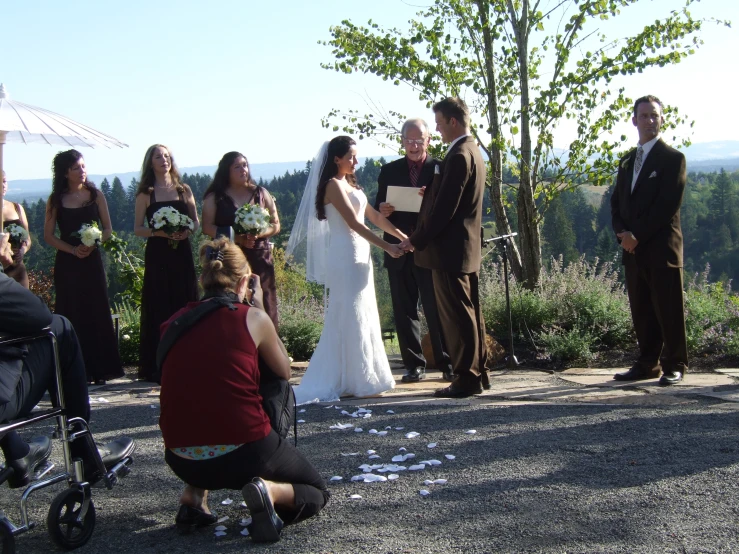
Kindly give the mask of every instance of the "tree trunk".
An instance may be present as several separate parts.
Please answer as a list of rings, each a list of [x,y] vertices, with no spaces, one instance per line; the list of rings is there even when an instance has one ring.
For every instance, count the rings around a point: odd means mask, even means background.
[[[487,11],[489,3],[482,0],[477,0],[476,4],[479,11],[483,34],[485,70],[488,95],[487,101],[489,126],[488,131],[492,138],[491,146],[488,153],[490,160],[490,196],[498,235],[506,235],[511,234],[511,227],[505,210],[502,193],[503,157],[500,145],[502,141],[499,120],[495,70],[493,52],[493,41],[489,26],[489,15]],[[517,281],[522,281],[523,273],[520,255],[516,243],[511,240],[509,256],[511,270]]]
[[[534,289],[539,283],[541,268],[540,234],[538,224],[538,216],[534,196],[531,167],[532,154],[529,111],[530,107],[528,72],[528,23],[529,1],[523,0],[520,19],[517,15],[512,1],[508,0],[509,14],[517,45],[519,66],[519,76],[521,88],[521,120],[520,124],[521,142],[521,155],[520,178],[517,200],[518,223],[520,244],[522,249],[523,281],[525,288]]]

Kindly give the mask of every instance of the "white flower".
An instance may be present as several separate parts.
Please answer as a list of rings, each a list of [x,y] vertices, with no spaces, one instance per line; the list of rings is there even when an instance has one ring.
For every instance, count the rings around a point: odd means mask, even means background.
[[[127,341],[130,340],[130,335],[126,334],[125,334],[122,336],[123,340]]]
[[[95,222],[91,224],[83,224],[82,226],[76,234],[80,239],[84,246],[91,247],[99,244],[102,237],[102,233]]]

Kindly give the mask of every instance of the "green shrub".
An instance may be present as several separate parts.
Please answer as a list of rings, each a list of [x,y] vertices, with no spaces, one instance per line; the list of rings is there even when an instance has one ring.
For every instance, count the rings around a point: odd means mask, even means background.
[[[139,364],[140,326],[140,307],[127,300],[123,301],[114,305],[114,312],[120,315],[119,326],[120,324],[119,349],[119,354],[123,363],[129,365]]]
[[[539,339],[545,348],[548,354],[552,360],[567,362],[583,362],[587,363],[593,359],[594,355],[591,349],[596,340],[592,333],[587,330],[583,330],[576,326],[568,330],[557,327],[550,328],[539,333]]]
[[[692,279],[687,282],[685,294],[686,328],[688,349],[690,354],[707,353],[714,353],[734,355],[739,354],[739,336],[737,332],[739,328],[739,299],[731,294],[730,285],[719,282],[712,283],[708,281],[710,267],[707,265],[703,273],[694,275]]]
[[[283,299],[278,297],[279,321],[279,334],[290,356],[297,361],[306,361],[310,359],[318,343],[323,327],[323,305],[316,299],[309,297],[295,299],[290,297]]]

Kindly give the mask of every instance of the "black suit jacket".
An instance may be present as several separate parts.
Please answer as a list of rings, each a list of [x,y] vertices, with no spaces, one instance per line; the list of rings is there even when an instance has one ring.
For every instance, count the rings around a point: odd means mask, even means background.
[[[0,335],[20,335],[37,333],[51,324],[52,314],[40,298],[6,275],[0,269]],[[9,346],[0,348],[0,404],[7,403],[15,394],[17,385],[21,375],[23,359],[29,350],[24,346]]]
[[[440,174],[433,178],[430,194],[427,188],[423,201],[418,227],[410,238],[415,249],[415,261],[418,266],[455,273],[473,273],[479,271],[481,263],[481,226],[486,178],[486,166],[474,138],[469,136],[458,141],[447,154],[440,166]]]
[[[683,239],[680,220],[680,209],[686,184],[686,164],[684,155],[659,139],[648,154],[640,171],[633,192],[631,188],[636,148],[620,160],[616,184],[611,199],[612,226],[615,232],[631,231],[639,242],[633,254],[623,252],[623,263],[634,261],[642,267],[668,267],[679,268],[683,266]]]
[[[400,186],[411,187],[409,170],[407,158],[403,157],[382,166],[378,179],[378,189],[374,205],[375,209],[379,211],[379,204],[386,201],[388,186]],[[409,236],[416,230],[419,214],[412,212],[406,212],[396,211],[388,217],[389,221],[405,234]],[[430,186],[434,175],[434,167],[442,162],[427,155],[418,179],[418,187]],[[412,256],[405,255],[395,259],[385,252],[384,263],[385,268],[401,269]],[[384,240],[393,244],[401,241],[389,233],[384,233]]]

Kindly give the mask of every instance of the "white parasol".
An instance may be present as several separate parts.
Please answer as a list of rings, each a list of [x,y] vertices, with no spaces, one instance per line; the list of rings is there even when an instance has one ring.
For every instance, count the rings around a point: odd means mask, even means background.
[[[0,84],[0,176],[3,168],[3,152],[4,144],[9,142],[36,143],[43,143],[49,145],[60,145],[72,148],[79,147],[97,147],[102,146],[107,148],[118,147],[122,148],[128,146],[115,138],[90,128],[51,111],[11,100],[3,84]],[[3,223],[1,209],[0,211],[0,231]],[[0,206],[2,206],[2,192],[0,188]]]

